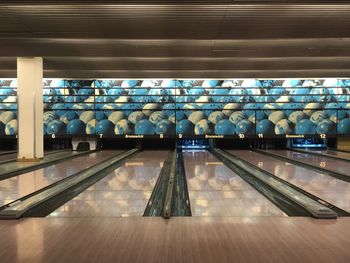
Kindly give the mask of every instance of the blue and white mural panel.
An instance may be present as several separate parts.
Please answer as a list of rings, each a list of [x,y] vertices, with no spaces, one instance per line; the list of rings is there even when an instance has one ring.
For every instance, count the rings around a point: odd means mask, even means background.
[[[138,80],[116,79],[81,80],[45,79],[43,84],[44,116],[44,134],[53,137],[59,136],[142,137],[175,137],[179,138],[226,137],[289,137],[315,136],[322,137],[350,135],[350,79],[330,79],[281,79],[275,80],[265,79],[228,79],[224,80],[194,79],[148,79]],[[11,79],[0,80],[0,136],[16,135],[17,131],[17,110],[16,81]]]
[[[0,82],[0,137],[11,136],[16,136],[17,132],[17,81],[14,79],[1,79]]]

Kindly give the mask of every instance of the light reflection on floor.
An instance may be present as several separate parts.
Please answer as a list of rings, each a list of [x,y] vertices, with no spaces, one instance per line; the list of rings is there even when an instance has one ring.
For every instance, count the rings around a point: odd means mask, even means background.
[[[192,151],[183,151],[184,155],[184,160],[190,199],[192,214],[194,216],[286,216],[284,213],[244,181],[210,153],[204,150],[196,150]]]
[[[49,216],[68,217],[106,216],[118,217],[142,216],[157,180],[168,153],[167,151],[145,151],[138,154],[113,172],[83,192],[51,214]]]

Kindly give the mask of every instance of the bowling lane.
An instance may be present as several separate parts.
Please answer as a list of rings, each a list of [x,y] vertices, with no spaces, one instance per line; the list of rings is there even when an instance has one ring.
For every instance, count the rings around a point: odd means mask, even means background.
[[[233,154],[266,171],[271,173],[292,184],[328,202],[333,204],[342,209],[350,212],[350,183],[348,183],[328,175],[319,173],[308,169],[285,162],[263,154],[247,150],[232,150],[228,152]]]
[[[183,154],[188,187],[192,213],[193,216],[287,216],[282,211],[221,162],[213,155],[207,151],[185,151]]]
[[[4,180],[0,181],[0,204],[1,206],[13,201],[40,189],[69,176],[77,172],[100,162],[121,152],[122,151],[104,151],[100,152],[97,152],[63,161],[53,165],[17,176]]]
[[[345,161],[332,159],[325,156],[318,156],[306,153],[292,151],[290,150],[269,150],[269,152],[291,159],[304,163],[318,167],[323,168],[327,170],[339,173],[345,175],[349,175],[350,167],[350,163]]]
[[[10,160],[16,159],[17,157],[17,153],[15,152],[16,153],[12,153],[1,155],[0,156],[0,163],[3,162]]]
[[[14,152],[6,154],[1,155],[1,151],[0,154],[0,163],[2,162],[11,161],[15,159],[17,159],[17,152]],[[45,151],[45,155],[61,152],[63,152],[66,150],[48,150],[50,151]]]
[[[168,155],[168,151],[144,151],[136,155],[114,171],[52,213],[48,216],[55,217],[83,217],[98,216],[119,217],[142,216],[152,192],[164,162]]]
[[[315,150],[304,150],[302,151],[309,152],[314,152],[318,154],[321,154],[327,156],[335,157],[343,159],[350,160],[350,153],[338,151],[332,150],[321,150],[323,151]]]

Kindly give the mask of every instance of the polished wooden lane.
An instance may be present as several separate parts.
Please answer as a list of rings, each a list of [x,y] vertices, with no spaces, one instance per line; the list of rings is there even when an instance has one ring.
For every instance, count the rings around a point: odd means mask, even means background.
[[[349,263],[350,253],[350,218],[340,218],[336,220],[319,220],[308,218],[266,217],[200,217],[174,218],[170,219],[133,217],[125,218],[40,218],[24,219],[20,221],[0,221],[0,261],[8,263],[17,262],[54,263],[119,262],[153,262],[236,262],[255,263],[259,262],[294,263],[334,263]]]
[[[221,162],[212,154],[207,151],[184,151],[183,155],[190,201],[192,216],[285,216],[287,215],[278,208],[250,185]]]
[[[160,172],[164,161],[167,157],[168,151],[144,151],[137,154],[131,158],[121,166],[77,196],[50,214],[50,216],[67,217],[78,217],[101,216],[106,217],[113,216],[117,217],[142,216]]]
[[[14,159],[18,158],[17,157],[17,153],[12,153],[1,155],[1,151],[0,153],[0,162],[6,161]]]
[[[77,172],[92,166],[109,158],[121,152],[122,151],[102,151],[100,152],[95,152],[84,156],[76,157],[42,168],[0,181],[0,206],[7,204],[17,199],[25,196],[31,193],[72,175]]]
[[[350,160],[350,152],[344,152],[332,150],[328,150],[329,149],[320,151],[316,150],[307,150],[311,152],[311,153],[313,152],[325,155],[326,156],[331,156],[345,159]]]
[[[328,175],[311,170],[283,161],[281,161],[270,156],[267,156],[261,153],[245,150],[230,150],[229,152],[270,173],[324,200],[350,213],[350,183],[341,180]]]
[[[268,151],[274,154],[275,154],[304,163],[319,167],[338,173],[346,175],[349,175],[350,167],[350,163],[342,160],[337,160],[329,158],[325,156],[318,156],[306,153],[299,152],[287,150],[270,150]]]
[[[15,151],[0,151],[0,162],[4,162],[9,161],[16,160],[17,158],[18,153]],[[50,153],[60,152],[65,150],[47,150],[43,153],[46,155]]]

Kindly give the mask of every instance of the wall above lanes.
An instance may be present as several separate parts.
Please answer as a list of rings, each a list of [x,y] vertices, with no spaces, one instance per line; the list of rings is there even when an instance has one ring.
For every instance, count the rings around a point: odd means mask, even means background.
[[[320,137],[345,136],[350,135],[350,79],[330,79],[227,79],[223,80],[203,79],[144,79],[140,80],[110,79],[75,80],[71,79],[44,79],[44,127],[45,135],[50,137],[63,136],[140,137],[175,137],[179,138],[200,137],[240,138],[249,137],[306,137],[311,136]],[[13,136],[17,135],[16,106],[16,80],[4,79],[0,81],[0,136]]]

